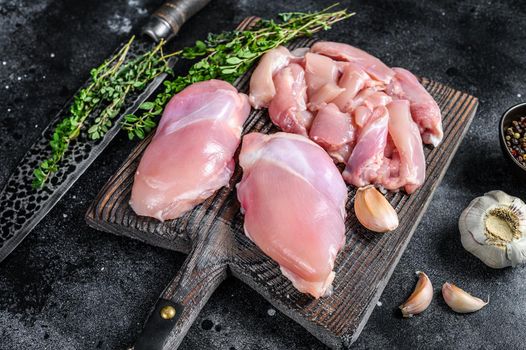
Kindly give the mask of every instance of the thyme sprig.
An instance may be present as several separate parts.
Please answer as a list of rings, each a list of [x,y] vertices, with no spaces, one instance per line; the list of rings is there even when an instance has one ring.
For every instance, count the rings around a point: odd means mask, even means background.
[[[191,67],[187,75],[178,77],[173,80],[164,82],[164,90],[157,95],[154,100],[143,103],[140,107],[141,114],[134,114],[126,115],[121,126],[126,130],[130,139],[137,137],[141,139],[156,126],[155,118],[162,113],[163,108],[171,97],[192,83],[213,79],[220,79],[230,82],[241,76],[250,69],[257,59],[270,50],[301,36],[310,36],[318,31],[330,29],[333,24],[355,15],[344,10],[330,12],[336,4],[321,11],[311,13],[293,12],[279,14],[282,22],[278,23],[273,20],[261,20],[255,28],[249,30],[226,32],[219,34],[209,34],[206,41],[197,41],[194,46],[181,51],[182,56],[188,59],[193,59],[205,56]]]
[[[102,138],[112,125],[112,120],[119,114],[127,97],[131,92],[144,89],[150,81],[162,73],[170,71],[167,60],[169,56],[163,54],[164,42],[160,42],[149,52],[127,60],[130,48],[135,39],[133,36],[114,56],[90,72],[91,80],[88,86],[82,89],[77,93],[69,110],[70,115],[61,121],[55,128],[50,141],[51,153],[50,157],[40,163],[34,171],[33,188],[41,188],[53,172],[58,171],[60,162],[74,139],[78,138],[83,128],[88,127],[88,136],[92,141]],[[86,125],[88,119],[94,112],[99,110],[100,112],[91,125]]]
[[[91,78],[89,85],[77,93],[70,108],[70,115],[60,122],[54,129],[50,143],[51,155],[34,170],[33,188],[41,188],[53,173],[58,171],[60,163],[73,140],[77,139],[83,130],[87,129],[87,137],[92,140],[97,140],[103,137],[113,124],[113,119],[118,116],[131,93],[144,90],[153,79],[163,73],[171,73],[167,59],[172,56],[179,56],[191,60],[201,58],[190,69],[187,75],[164,82],[164,88],[153,100],[142,103],[139,108],[142,114],[127,115],[123,118],[122,127],[127,132],[130,139],[137,137],[143,139],[156,125],[155,118],[162,113],[163,108],[171,97],[192,83],[215,78],[231,82],[248,71],[258,58],[270,50],[301,36],[309,36],[319,31],[331,29],[331,25],[354,15],[346,10],[330,11],[339,4],[335,4],[323,10],[311,13],[293,12],[279,14],[281,22],[270,20],[260,20],[256,26],[248,30],[225,32],[218,34],[209,34],[206,40],[197,42],[193,46],[165,55],[163,51],[164,44],[163,40],[150,51],[134,58],[128,57],[134,36],[110,59],[90,72]]]

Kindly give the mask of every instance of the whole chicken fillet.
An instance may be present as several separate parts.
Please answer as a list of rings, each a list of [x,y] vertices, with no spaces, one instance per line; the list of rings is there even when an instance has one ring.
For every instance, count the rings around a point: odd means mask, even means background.
[[[135,175],[130,204],[133,209],[138,215],[154,217],[162,221],[179,217],[210,196],[220,188],[228,184],[234,170],[234,153],[239,145],[243,123],[248,116],[250,109],[247,96],[239,93],[232,85],[217,79],[191,85],[173,97],[166,107],[155,135],[143,155]]]
[[[331,294],[335,274],[333,270],[336,255],[345,243],[345,205],[347,198],[347,188],[337,168],[332,160],[322,148],[307,138],[302,136],[280,132],[272,135],[253,133],[244,136],[239,158],[243,173],[242,181],[237,185],[237,193],[244,215],[244,227],[246,235],[266,254],[279,264],[282,272],[300,292],[308,293],[317,298]]]

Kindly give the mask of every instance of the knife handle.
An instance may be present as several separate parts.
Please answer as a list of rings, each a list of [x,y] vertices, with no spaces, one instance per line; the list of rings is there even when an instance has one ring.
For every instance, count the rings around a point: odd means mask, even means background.
[[[227,276],[227,265],[229,257],[229,249],[232,245],[232,233],[227,229],[212,225],[211,229],[200,232],[196,243],[181,269],[162,294],[149,316],[132,349],[137,350],[170,350],[177,349],[188,330],[209,298],[219,285]]]
[[[169,0],[164,3],[151,17],[149,21],[143,29],[143,33],[151,37],[154,41],[158,42],[162,39],[169,40],[177,34],[183,24],[191,17],[208,4],[211,0]]]

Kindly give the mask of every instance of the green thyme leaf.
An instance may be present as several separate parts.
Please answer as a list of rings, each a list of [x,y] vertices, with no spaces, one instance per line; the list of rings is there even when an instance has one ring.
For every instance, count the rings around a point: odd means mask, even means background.
[[[186,76],[180,76],[170,81],[164,81],[163,85],[164,89],[154,99],[141,105],[140,113],[131,118],[125,118],[121,127],[126,130],[130,139],[137,137],[141,138],[155,126],[154,118],[161,114],[164,107],[171,97],[193,83],[213,79],[221,79],[231,83],[250,69],[257,59],[270,50],[287,43],[296,38],[303,36],[310,36],[314,33],[330,28],[332,24],[351,17],[355,13],[349,13],[346,9],[330,12],[337,4],[320,11],[311,13],[295,12],[280,14],[282,22],[278,23],[272,20],[260,20],[256,26],[248,30],[225,32],[217,34],[209,34],[205,41],[197,41],[194,47],[183,49],[182,57],[189,59],[194,59],[201,56],[207,55],[193,64]]]

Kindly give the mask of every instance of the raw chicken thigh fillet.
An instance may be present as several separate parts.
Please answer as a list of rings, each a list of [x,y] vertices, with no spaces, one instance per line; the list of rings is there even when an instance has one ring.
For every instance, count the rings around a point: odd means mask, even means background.
[[[246,95],[238,93],[236,89],[228,83],[216,79],[192,85],[173,97],[166,107],[155,135],[144,153],[135,175],[130,204],[138,215],[154,217],[162,221],[179,217],[210,196],[220,188],[228,184],[235,167],[233,156],[239,144],[243,124],[249,114],[250,106]]]
[[[295,49],[293,54],[283,47],[279,47],[265,54],[250,81],[250,101],[254,108],[268,107],[271,121],[283,131],[306,136],[324,148],[334,161],[346,165],[343,177],[350,184],[360,187],[372,184],[394,191],[403,189],[408,193],[414,192],[423,184],[425,176],[425,161],[422,143],[438,146],[443,138],[441,111],[433,98],[410,71],[400,68],[391,68],[373,55],[347,44],[334,42],[317,42],[310,48]]]
[[[335,276],[333,269],[336,255],[345,243],[345,205],[347,198],[347,189],[337,168],[331,159],[323,149],[305,137],[281,132],[271,135],[252,133],[244,136],[240,157],[240,164],[243,170],[243,178],[237,186],[237,194],[245,216],[244,227],[246,235],[266,254],[279,264],[282,272],[300,292],[308,293],[317,298],[330,294],[332,290],[332,282]]]

